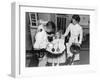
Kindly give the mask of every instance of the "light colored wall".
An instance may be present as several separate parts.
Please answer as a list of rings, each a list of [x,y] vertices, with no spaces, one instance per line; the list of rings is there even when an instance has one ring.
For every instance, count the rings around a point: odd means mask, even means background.
[[[88,27],[90,27],[86,25],[89,25],[89,15],[80,15],[81,21],[80,20],[80,25],[84,25]]]
[[[38,13],[39,20],[40,19],[41,19],[45,21],[49,21],[50,19],[50,14],[48,13]]]

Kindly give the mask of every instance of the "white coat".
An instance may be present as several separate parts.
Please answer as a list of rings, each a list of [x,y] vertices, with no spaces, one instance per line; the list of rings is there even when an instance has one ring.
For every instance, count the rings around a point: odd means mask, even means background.
[[[37,32],[35,38],[36,42],[35,40],[34,47],[35,49],[39,49],[46,48],[48,42],[47,37],[46,30],[45,32],[44,25],[43,26],[42,24],[38,26]]]

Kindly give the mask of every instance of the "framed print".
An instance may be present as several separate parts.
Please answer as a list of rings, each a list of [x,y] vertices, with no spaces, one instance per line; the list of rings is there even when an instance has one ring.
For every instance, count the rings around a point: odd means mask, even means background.
[[[77,72],[94,71],[96,67],[96,59],[95,61],[96,56],[95,51],[93,46],[94,44],[94,29],[96,18],[96,9],[94,8],[84,8],[64,7],[57,7],[39,6],[35,6],[31,4],[16,3],[12,3],[12,51],[11,55],[12,57],[11,64],[12,76],[16,77],[25,76],[43,75],[62,74]]]

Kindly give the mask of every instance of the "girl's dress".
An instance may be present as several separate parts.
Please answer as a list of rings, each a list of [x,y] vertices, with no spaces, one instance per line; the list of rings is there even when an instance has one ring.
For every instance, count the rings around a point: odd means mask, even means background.
[[[47,55],[48,59],[47,58],[48,63],[53,63],[51,62],[55,63],[58,63],[58,59],[60,64],[61,63],[65,63],[66,59],[66,55],[64,51],[65,51],[64,39],[55,39],[51,42],[53,43],[49,43],[47,49],[46,50],[48,51]]]

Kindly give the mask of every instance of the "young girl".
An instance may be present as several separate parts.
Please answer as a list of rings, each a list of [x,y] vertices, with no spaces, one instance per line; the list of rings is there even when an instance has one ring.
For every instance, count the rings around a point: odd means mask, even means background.
[[[66,30],[66,31],[63,36],[66,37],[70,31],[70,35],[69,42],[67,44],[66,42],[67,50],[68,57],[72,57],[73,55],[73,54],[70,50],[70,46],[74,43],[80,46],[82,42],[83,32],[82,27],[79,25],[80,19],[79,15],[73,15],[72,18],[72,23],[70,23],[67,29]],[[79,57],[78,56],[78,58],[79,58]]]
[[[35,36],[35,37],[34,50],[35,48],[34,52],[38,53],[39,59],[38,57],[39,61],[39,65],[38,63],[39,68],[41,66],[46,66],[47,60],[47,56],[46,58],[44,50],[46,49],[48,42],[46,30],[46,25],[45,27],[46,23],[45,21],[41,21],[40,23],[42,23],[38,26],[37,31],[37,32]],[[42,56],[42,57],[41,58],[41,56]]]
[[[66,59],[66,56],[64,52],[65,49],[64,40],[65,39],[61,38],[61,33],[59,32],[57,32],[55,38],[52,42],[52,43],[49,44],[47,48],[47,51],[49,51],[47,55],[48,59],[48,63],[51,63],[53,67],[54,65],[55,67],[55,63],[57,66],[61,63],[65,63]]]
[[[53,34],[54,36],[56,26],[55,25],[52,21],[49,21],[46,23],[42,21],[42,22],[41,26],[40,24],[37,30],[36,36],[35,37],[36,41],[34,45],[34,48],[40,50],[40,52],[42,48],[42,52],[43,50],[46,55],[45,49],[46,50],[48,44],[52,42],[53,40]],[[39,62],[39,66],[46,66],[47,58],[45,54],[43,58],[39,58],[41,59]]]

